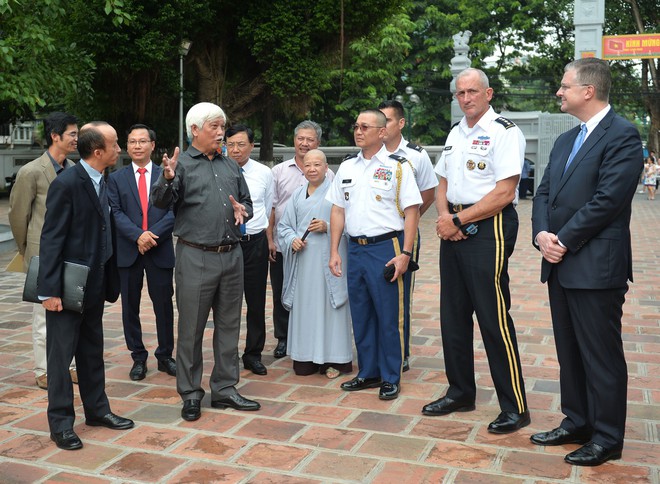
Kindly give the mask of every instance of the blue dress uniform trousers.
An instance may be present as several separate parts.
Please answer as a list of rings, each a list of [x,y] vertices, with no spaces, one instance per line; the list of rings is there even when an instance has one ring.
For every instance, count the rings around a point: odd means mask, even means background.
[[[410,279],[409,289],[406,294],[407,299],[406,304],[406,309],[404,323],[404,357],[407,358],[410,356],[410,340],[411,324],[413,308],[413,296],[415,280],[415,273],[408,271],[405,276]],[[419,264],[419,260],[421,237],[419,229],[418,230],[413,245],[413,260]]]
[[[518,227],[518,217],[513,205],[508,205],[501,213],[478,222],[478,232],[467,239],[455,242],[442,240],[440,251],[441,296],[440,304],[441,330],[447,378],[450,386],[446,396],[460,402],[474,402],[476,395],[474,372],[473,337],[474,328],[473,313],[476,315],[487,355],[491,374],[502,411],[521,413],[527,409],[524,385],[514,325],[509,313],[510,303],[508,260],[514,249]]]
[[[397,237],[371,244],[363,245],[353,241],[348,244],[347,279],[350,306],[359,367],[358,377],[365,378],[379,377],[386,382],[399,384],[404,352],[404,334],[403,330],[405,315],[408,310],[407,304],[410,287],[410,273],[408,272],[394,282],[385,281],[383,273],[386,263],[400,252],[403,245],[403,231]]]

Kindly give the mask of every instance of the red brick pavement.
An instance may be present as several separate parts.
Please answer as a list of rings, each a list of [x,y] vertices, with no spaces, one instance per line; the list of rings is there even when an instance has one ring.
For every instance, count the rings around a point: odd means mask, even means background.
[[[499,412],[480,337],[474,337],[478,389],[477,410],[434,419],[420,415],[421,406],[446,392],[439,327],[438,239],[434,235],[434,216],[430,213],[422,219],[422,266],[417,276],[414,311],[411,370],[403,376],[401,397],[388,403],[378,400],[376,390],[348,394],[338,389],[342,378],[331,381],[320,375],[299,378],[292,373],[290,359],[274,360],[271,320],[264,360],[270,372],[263,378],[242,370],[239,391],[262,402],[262,411],[251,413],[212,409],[206,396],[200,421],[183,422],[174,379],[156,371],[153,358],[145,381],[133,382],[128,379],[131,360],[124,343],[118,304],[107,306],[105,323],[107,389],[114,411],[137,421],[135,429],[123,432],[87,427],[79,417],[75,428],[86,445],[77,452],[60,451],[49,439],[45,414],[46,393],[34,385],[29,304],[21,302],[22,275],[0,272],[0,483],[91,483],[130,482],[201,483],[398,483],[479,482],[487,483],[636,482],[660,484],[660,248],[659,240],[660,202],[649,202],[640,193],[635,196],[632,226],[636,276],[624,307],[624,342],[629,368],[627,437],[622,459],[593,469],[573,467],[563,463],[563,455],[577,446],[542,448],[529,444],[529,434],[554,427],[560,421],[557,366],[545,287],[539,283],[540,254],[530,246],[530,200],[520,202],[519,213],[521,221],[517,247],[510,263],[512,302],[533,424],[514,435],[496,436],[485,431],[488,423]],[[155,326],[145,289],[143,314],[146,343],[151,350],[156,346]],[[211,364],[209,328],[205,348],[205,387]],[[0,221],[6,221],[7,202],[0,200]],[[0,265],[4,267],[12,255],[0,255]]]

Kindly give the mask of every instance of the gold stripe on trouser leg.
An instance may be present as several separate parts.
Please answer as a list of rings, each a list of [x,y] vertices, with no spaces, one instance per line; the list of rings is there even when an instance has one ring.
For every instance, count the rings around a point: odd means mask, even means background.
[[[400,372],[401,372],[405,353],[404,328],[404,316],[405,312],[404,297],[404,284],[403,279],[404,275],[400,275],[397,279],[396,282],[398,286],[398,329],[400,338],[401,360],[401,367]],[[398,238],[396,237],[392,239],[394,247],[395,256],[401,255],[401,249]]]
[[[494,281],[497,299],[497,309],[499,328],[506,350],[513,390],[519,409],[519,414],[525,410],[521,387],[520,376],[521,375],[515,355],[515,350],[508,327],[506,313],[507,315],[506,304],[502,291],[500,282],[505,258],[505,251],[503,225],[503,215],[500,213],[494,216],[493,222],[496,247],[495,256],[495,274]]]

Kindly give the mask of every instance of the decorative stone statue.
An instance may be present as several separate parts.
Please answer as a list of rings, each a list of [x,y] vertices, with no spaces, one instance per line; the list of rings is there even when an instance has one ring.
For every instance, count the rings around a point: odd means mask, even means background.
[[[469,49],[468,43],[472,33],[471,31],[467,30],[453,35],[455,56],[451,59],[450,66],[450,71],[452,72],[453,78],[450,84],[450,91],[455,94],[456,88],[456,77],[460,72],[469,67],[471,67],[471,61],[467,56]],[[451,121],[452,125],[457,122],[462,118],[463,114],[460,109],[457,101],[453,98],[451,105]]]

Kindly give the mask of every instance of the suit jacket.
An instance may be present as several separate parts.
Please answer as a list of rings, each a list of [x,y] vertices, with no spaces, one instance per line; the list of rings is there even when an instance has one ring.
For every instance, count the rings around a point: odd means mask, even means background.
[[[24,257],[24,269],[26,273],[31,256],[39,255],[40,238],[46,211],[46,197],[51,183],[57,177],[48,153],[44,152],[40,157],[28,163],[19,169],[16,180],[10,195],[9,223],[19,251]],[[74,164],[70,159],[65,160],[66,169],[70,169]]]
[[[140,254],[136,242],[142,233],[142,209],[132,164],[111,174],[108,180],[108,197],[113,212],[117,230],[117,263],[119,267],[130,267]],[[148,210],[148,229],[158,236],[157,245],[145,253],[145,256],[150,256],[159,268],[174,268],[175,259],[172,238],[172,232],[174,224],[174,215],[171,207],[167,209],[156,208],[149,201]],[[162,170],[159,166],[152,163],[151,186],[156,182]]]
[[[116,264],[116,246],[113,255],[107,262],[103,261],[106,238],[106,230],[114,230],[111,215],[111,227],[106,227],[104,211],[110,207],[102,207],[92,181],[82,165],[78,163],[72,169],[68,169],[53,181],[48,192],[46,203],[47,209],[41,237],[38,289],[41,296],[62,297],[62,281],[63,261],[70,261],[90,266],[90,271],[85,296],[85,306],[95,305],[104,300],[115,302],[119,295],[119,277]]]
[[[641,139],[637,129],[611,109],[589,135],[564,175],[564,167],[580,128],[576,127],[561,135],[556,141],[550,155],[550,159],[534,198],[532,224],[534,242],[539,232],[546,231],[556,234],[561,242],[568,250],[560,264],[551,264],[543,258],[541,276],[541,281],[546,283],[552,270],[557,271],[558,280],[562,287],[577,289],[601,289],[623,287],[628,280],[632,281],[632,255],[630,235],[631,202],[635,193],[643,163]]]

